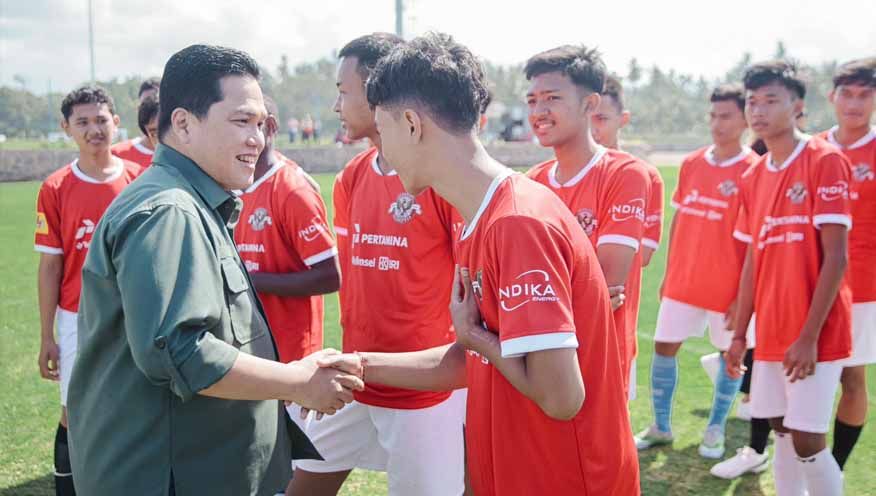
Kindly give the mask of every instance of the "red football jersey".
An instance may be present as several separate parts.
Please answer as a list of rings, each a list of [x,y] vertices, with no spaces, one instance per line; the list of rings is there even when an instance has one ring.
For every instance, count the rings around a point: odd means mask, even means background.
[[[664,211],[663,201],[664,195],[664,183],[661,174],[657,168],[649,163],[641,161],[646,168],[650,182],[650,189],[651,195],[647,205],[643,237],[641,243],[645,246],[656,251],[659,247],[662,238]]]
[[[760,157],[751,150],[745,147],[738,156],[718,163],[713,156],[714,145],[696,151],[685,158],[680,168],[678,183],[671,202],[676,211],[675,232],[671,239],[663,290],[664,296],[687,304],[717,312],[725,313],[736,297],[746,246],[733,236],[739,209],[739,185],[742,174]]]
[[[741,207],[734,236],[743,241],[753,243],[755,296],[754,304],[757,317],[755,359],[763,361],[782,361],[788,348],[799,336],[807,317],[823,258],[818,230],[822,224],[839,224],[852,228],[849,188],[851,170],[848,161],[836,147],[819,138],[808,137],[801,141],[785,162],[779,165],[773,164],[770,152],[760,158],[742,177],[740,188]],[[851,350],[851,310],[852,296],[846,277],[822,329],[818,344],[818,361],[830,361],[849,357]]]
[[[154,151],[143,145],[143,137],[139,137],[133,139],[118,143],[111,147],[111,153],[121,158],[135,163],[139,165],[144,169],[150,166],[152,162]]]
[[[337,177],[334,188],[334,225],[337,236],[343,280],[340,292],[341,322],[343,329],[343,348],[344,352],[361,351],[400,352],[423,350],[455,341],[448,307],[454,266],[453,249],[453,231],[457,215],[451,206],[430,189],[414,196],[405,191],[400,179],[395,173],[383,174],[377,164],[378,149],[372,148],[353,158]],[[412,409],[433,406],[449,397],[449,392],[423,392],[366,384],[366,390],[355,394],[357,401],[381,407]]]
[[[644,234],[648,203],[651,197],[651,179],[643,162],[626,152],[601,148],[573,179],[561,184],[556,177],[557,161],[551,160],[535,166],[527,174],[530,178],[549,187],[568,206],[594,247],[604,244],[621,244],[637,250],[625,285],[626,303],[614,312],[615,325],[623,344],[624,355],[623,360],[624,369],[628,370],[637,353],[636,330],[641,279],[641,256],[638,252]]]
[[[545,415],[538,405],[519,392],[490,362],[470,351],[467,358],[468,394],[466,432],[468,472],[475,495],[639,495],[638,461],[629,423],[620,348],[613,325],[606,282],[592,246],[565,205],[551,191],[525,177],[510,172],[494,180],[471,224],[463,232],[458,243],[460,265],[469,268],[480,312],[486,327],[499,336],[503,356],[517,356],[548,349],[575,348],[587,396],[579,413],[571,421],[557,421]]]
[[[81,273],[93,232],[105,210],[122,189],[133,181],[141,172],[139,165],[117,158],[117,170],[104,181],[98,181],[82,172],[78,166],[78,159],[51,174],[43,183],[38,193],[35,238],[35,250],[42,253],[62,255],[64,267],[59,299],[59,307],[70,312],[78,312],[79,299],[81,288]]]
[[[334,241],[328,227],[325,205],[318,190],[309,181],[305,171],[294,162],[278,154],[278,161],[241,195],[244,205],[234,236],[242,260],[250,272],[283,273],[298,272],[336,256],[337,252]],[[287,363],[299,359],[321,349],[323,345],[323,299],[321,295],[305,297],[290,297],[260,292],[259,296],[277,344],[280,360]]]
[[[876,226],[876,128],[872,128],[869,133],[856,142],[847,147],[842,147],[835,139],[836,126],[830,130],[819,135],[841,149],[852,165],[852,178],[850,185],[851,208],[854,228],[849,234],[849,252],[850,262],[849,273],[854,303],[876,301]]]

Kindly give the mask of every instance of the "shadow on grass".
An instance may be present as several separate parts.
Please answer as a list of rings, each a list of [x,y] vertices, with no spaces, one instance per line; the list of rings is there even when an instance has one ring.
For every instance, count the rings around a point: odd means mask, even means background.
[[[55,494],[54,485],[54,478],[53,474],[49,473],[38,478],[23,482],[17,485],[0,489],[0,496],[52,496]]]

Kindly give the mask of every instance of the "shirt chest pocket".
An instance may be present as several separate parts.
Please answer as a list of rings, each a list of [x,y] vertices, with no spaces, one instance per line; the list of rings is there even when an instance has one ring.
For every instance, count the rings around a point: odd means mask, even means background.
[[[236,259],[232,255],[220,259],[221,270],[225,286],[226,305],[229,311],[232,329],[235,340],[242,346],[266,334],[266,326],[258,310],[246,276]]]

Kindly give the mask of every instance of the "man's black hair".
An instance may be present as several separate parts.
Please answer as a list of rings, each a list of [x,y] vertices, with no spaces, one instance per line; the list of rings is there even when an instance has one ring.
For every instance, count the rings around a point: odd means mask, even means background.
[[[744,112],[745,104],[745,95],[743,86],[738,83],[728,83],[717,86],[712,92],[710,96],[710,102],[730,101],[735,103],[738,106],[740,110]]]
[[[606,67],[598,51],[582,45],[564,45],[540,53],[533,56],[526,62],[524,70],[527,80],[540,75],[553,72],[559,72],[569,77],[574,84],[591,92],[601,93],[604,88],[607,72]]]
[[[876,88],[876,57],[856,60],[845,63],[838,67],[833,77],[833,84],[834,88],[844,85],[860,85]]]
[[[159,112],[159,98],[155,95],[147,95],[141,102],[138,108],[138,126],[144,135],[147,135],[147,128],[150,122],[158,116]]]
[[[376,32],[371,34],[361,36],[349,42],[342,48],[338,54],[338,58],[351,57],[355,57],[357,61],[357,69],[363,81],[367,80],[370,73],[379,60],[388,54],[397,45],[404,43],[404,39],[392,33],[380,32]]]
[[[138,97],[142,97],[143,93],[152,90],[159,91],[161,79],[157,77],[153,77],[147,79],[142,82],[139,88]]]
[[[744,88],[747,90],[756,90],[765,86],[776,83],[780,84],[793,93],[799,98],[804,99],[806,92],[806,87],[804,82],[799,75],[797,66],[792,62],[784,60],[774,60],[755,64],[748,68],[745,73],[743,78]]]
[[[88,85],[77,88],[66,95],[61,105],[61,112],[66,122],[72,114],[74,105],[87,104],[106,104],[111,114],[115,114],[113,99],[105,89],[99,86]]]

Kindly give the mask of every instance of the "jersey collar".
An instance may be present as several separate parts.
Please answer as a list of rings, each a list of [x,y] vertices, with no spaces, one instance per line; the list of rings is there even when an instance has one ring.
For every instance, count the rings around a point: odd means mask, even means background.
[[[557,160],[548,172],[550,187],[557,188],[570,187],[574,186],[582,180],[587,174],[602,158],[608,149],[599,145],[596,152],[588,163],[571,179],[564,184],[560,183],[557,178],[558,161]]]
[[[767,153],[766,169],[772,172],[778,172],[783,170],[790,166],[793,161],[799,156],[811,138],[811,135],[804,135],[792,153],[781,165],[777,166],[773,163],[771,153]]]
[[[374,155],[372,162],[372,167],[375,173],[380,176],[397,176],[397,171],[393,170],[385,174],[381,170],[378,163],[379,152]]]
[[[828,131],[827,136],[828,141],[839,148],[842,149],[850,150],[862,147],[866,145],[876,138],[876,127],[871,127],[868,133],[855,142],[848,146],[841,145],[836,139],[835,134],[838,130],[838,126],[835,125]]]
[[[720,167],[722,168],[731,166],[746,158],[752,151],[748,146],[743,146],[741,151],[738,155],[720,162],[716,162],[713,155],[715,147],[715,145],[711,145],[705,152],[704,156],[706,160],[710,165]]]
[[[513,170],[506,168],[497,176],[492,181],[477,211],[470,224],[465,227],[459,239],[461,241],[469,237],[475,229],[480,218],[489,205],[495,192],[503,181],[515,173]]]
[[[285,160],[281,159],[277,156],[277,161],[272,165],[270,169],[263,174],[259,179],[255,181],[247,188],[242,193],[250,193],[254,191],[262,184],[269,179],[285,166]]]
[[[71,163],[71,168],[74,175],[79,179],[85,182],[93,184],[104,184],[112,182],[119,178],[122,174],[124,170],[123,162],[117,157],[113,156],[112,158],[116,166],[115,170],[104,180],[98,180],[84,173],[78,166],[78,158]]]
[[[145,155],[153,155],[154,151],[148,148],[142,144],[143,137],[139,137],[132,140],[133,147],[141,153]]]

